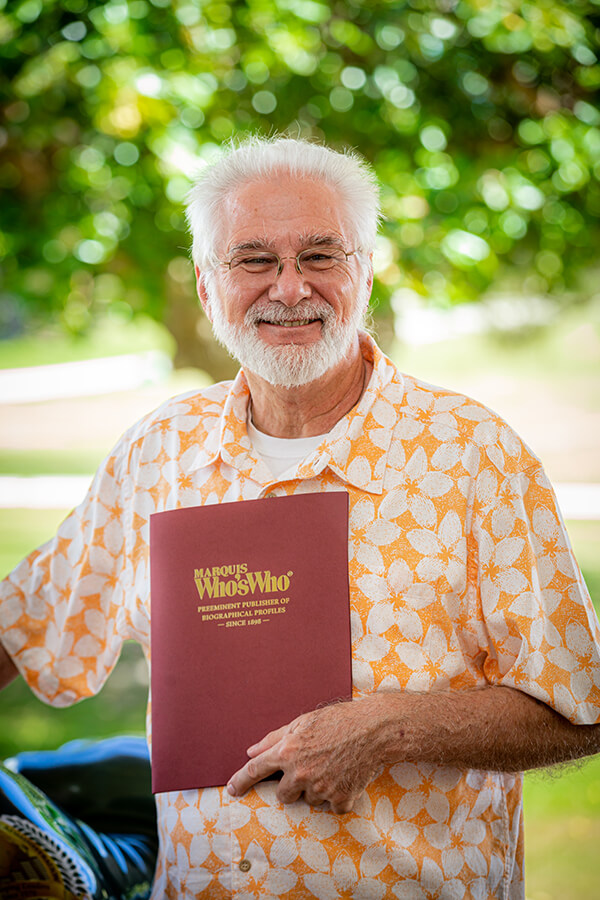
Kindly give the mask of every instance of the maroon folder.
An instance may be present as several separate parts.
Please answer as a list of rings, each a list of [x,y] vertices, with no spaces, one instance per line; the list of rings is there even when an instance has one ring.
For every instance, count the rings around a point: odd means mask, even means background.
[[[351,697],[351,653],[348,575],[348,493],[333,491],[178,509],[150,516],[151,617],[152,784],[154,793],[226,784],[231,775],[248,761],[247,748],[271,731],[322,704]]]

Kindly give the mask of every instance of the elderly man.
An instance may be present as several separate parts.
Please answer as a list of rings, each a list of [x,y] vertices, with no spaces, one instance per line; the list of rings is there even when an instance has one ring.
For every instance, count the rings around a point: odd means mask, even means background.
[[[364,163],[318,145],[279,138],[242,144],[205,171],[191,195],[189,210],[199,297],[219,339],[243,365],[235,381],[172,400],[127,432],[97,474],[86,500],[62,525],[56,539],[26,559],[1,586],[2,668],[5,683],[19,670],[40,697],[61,707],[98,691],[117,660],[123,639],[139,640],[149,656],[148,518],[155,510],[307,492],[347,490],[350,506],[348,555],[353,646],[353,699],[300,716],[248,749],[249,762],[222,787],[157,795],[161,850],[152,898],[176,898],[523,898],[521,771],[597,752],[600,740],[600,653],[598,625],[551,490],[538,460],[501,419],[471,399],[403,376],[361,328],[372,284],[372,256],[378,216],[376,184]],[[262,779],[281,770],[281,781]]]

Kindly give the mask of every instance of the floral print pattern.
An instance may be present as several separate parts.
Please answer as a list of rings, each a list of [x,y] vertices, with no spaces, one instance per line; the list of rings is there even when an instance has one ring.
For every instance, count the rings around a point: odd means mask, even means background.
[[[234,381],[175,398],[128,430],[99,470],[84,502],[67,518],[52,541],[35,551],[1,584],[0,601],[1,640],[33,690],[47,702],[62,707],[97,692],[116,663],[124,639],[141,642],[150,666],[148,516],[165,509],[296,493],[346,489],[350,498],[349,561],[354,697],[381,690],[454,691],[489,685],[509,685],[535,696],[578,724],[600,721],[600,632],[590,599],[574,559],[552,489],[536,457],[501,419],[469,398],[421,382],[400,373],[365,334],[360,344],[374,371],[363,397],[289,479],[275,482],[263,462],[254,455],[246,430],[249,390],[242,372]],[[277,801],[273,781],[262,782],[241,798],[232,799],[222,787],[157,795],[161,845],[153,898],[339,898],[404,900],[523,899],[521,779],[516,776],[401,763],[379,772],[350,814],[342,816],[298,802],[284,806]],[[148,708],[148,733],[151,740],[151,701]]]

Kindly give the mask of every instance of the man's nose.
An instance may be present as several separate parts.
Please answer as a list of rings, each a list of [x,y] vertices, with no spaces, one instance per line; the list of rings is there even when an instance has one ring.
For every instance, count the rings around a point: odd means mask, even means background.
[[[305,275],[298,271],[295,258],[287,258],[281,260],[281,270],[279,275],[275,279],[271,285],[269,291],[269,299],[283,303],[288,306],[292,307],[302,300],[311,296],[311,289],[306,280]]]

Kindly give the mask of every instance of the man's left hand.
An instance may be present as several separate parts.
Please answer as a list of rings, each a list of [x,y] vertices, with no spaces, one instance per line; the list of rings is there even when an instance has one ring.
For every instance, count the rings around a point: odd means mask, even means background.
[[[227,786],[230,795],[240,796],[258,782],[279,770],[284,771],[276,792],[278,800],[283,803],[292,803],[303,797],[313,807],[329,801],[333,813],[341,814],[350,812],[354,804],[372,778],[377,768],[373,744],[366,738],[374,723],[366,713],[368,702],[362,701],[337,703],[301,716],[277,730],[269,733],[258,743],[248,749],[249,762],[232,776]]]

